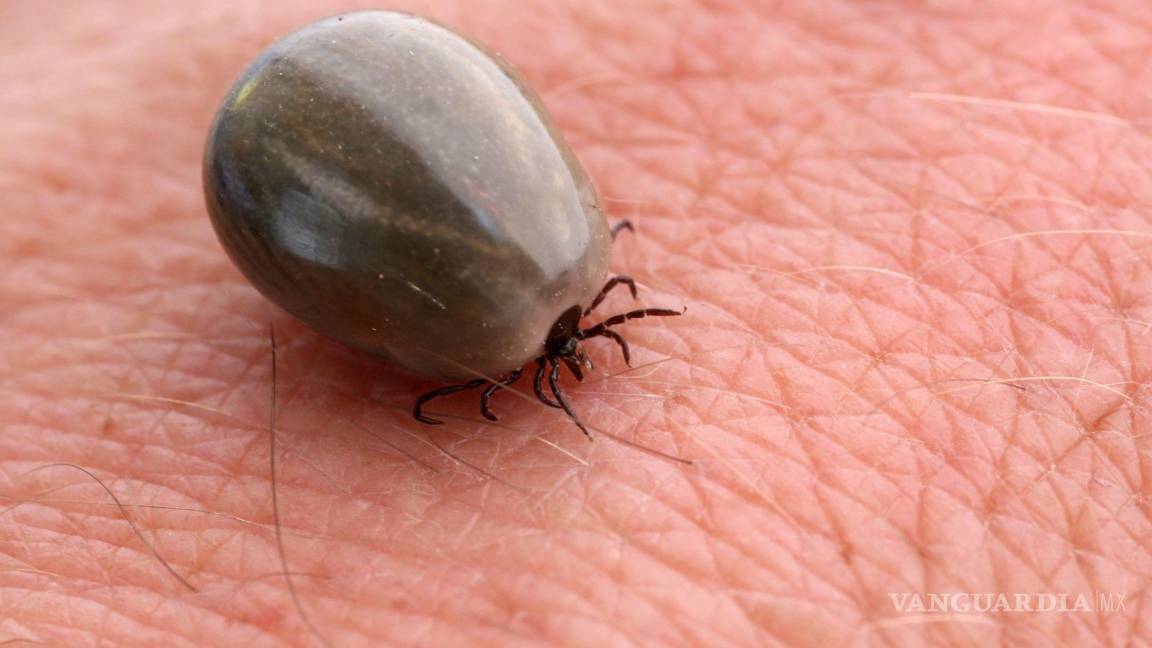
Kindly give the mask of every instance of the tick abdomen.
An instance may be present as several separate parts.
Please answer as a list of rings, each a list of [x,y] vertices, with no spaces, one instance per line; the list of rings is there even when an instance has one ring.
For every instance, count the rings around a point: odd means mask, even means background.
[[[606,273],[611,238],[590,183],[535,98],[506,67],[465,38],[421,18],[390,12],[359,12],[317,22],[273,44],[243,73],[218,113],[205,154],[205,187],[213,224],[231,257],[258,289],[282,307],[325,334],[433,378],[452,380],[507,372],[542,354],[544,341],[557,318],[573,305],[585,305],[595,295]]]

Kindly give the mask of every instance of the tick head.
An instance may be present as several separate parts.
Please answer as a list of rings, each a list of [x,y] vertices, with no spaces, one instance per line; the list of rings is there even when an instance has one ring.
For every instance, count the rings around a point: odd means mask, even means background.
[[[550,357],[556,358],[573,356],[578,350],[579,332],[579,322],[583,311],[580,306],[574,305],[564,312],[553,325],[545,342],[545,354]]]
[[[579,305],[574,305],[563,313],[553,326],[545,343],[545,354],[548,358],[562,360],[578,379],[583,380],[582,367],[591,371],[593,367],[591,360],[580,346],[579,323],[583,311]]]

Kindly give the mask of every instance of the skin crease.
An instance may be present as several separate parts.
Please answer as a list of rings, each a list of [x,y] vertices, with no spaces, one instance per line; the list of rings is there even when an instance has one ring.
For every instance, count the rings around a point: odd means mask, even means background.
[[[599,372],[568,393],[598,439],[591,444],[556,412],[506,393],[496,399],[501,427],[483,422],[470,395],[435,404],[450,425],[430,429],[406,418],[412,397],[432,386],[324,339],[272,307],[235,271],[216,241],[201,203],[199,158],[212,111],[240,69],[275,36],[355,5],[312,3],[7,3],[0,11],[0,186],[6,199],[0,214],[0,482],[6,503],[0,528],[0,641],[27,639],[53,645],[317,645],[286,589],[272,527],[268,451],[269,321],[279,335],[278,481],[284,551],[306,617],[332,645],[562,644],[919,645],[1124,644],[1150,641],[1149,373],[1152,363],[1148,140],[1152,8],[1143,3],[997,2],[994,9],[953,3],[515,2],[403,2],[498,49],[536,87],[602,193],[610,218],[633,217],[639,231],[617,241],[612,268],[638,278],[646,305],[689,306],[688,316],[625,326],[639,367],[628,374],[609,340],[589,344]],[[889,592],[1123,593],[1123,612],[900,614]],[[158,553],[199,591],[191,593],[160,565],[92,477],[60,462],[81,466],[105,482]],[[695,461],[691,467],[633,448],[621,440]],[[622,292],[601,309],[607,315],[632,305]]]

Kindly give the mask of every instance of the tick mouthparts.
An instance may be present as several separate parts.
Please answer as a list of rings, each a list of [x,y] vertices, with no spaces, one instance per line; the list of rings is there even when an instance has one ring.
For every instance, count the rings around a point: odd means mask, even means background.
[[[583,365],[587,370],[592,371],[594,368],[592,360],[582,348],[577,347],[576,356],[581,365]]]

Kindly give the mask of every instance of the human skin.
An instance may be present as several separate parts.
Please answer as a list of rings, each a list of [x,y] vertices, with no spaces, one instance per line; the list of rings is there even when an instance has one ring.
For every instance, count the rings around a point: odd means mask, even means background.
[[[639,231],[617,240],[612,269],[637,277],[645,305],[689,306],[686,317],[628,323],[635,368],[629,372],[608,339],[587,343],[599,371],[567,392],[596,437],[591,443],[559,413],[508,392],[496,397],[497,426],[478,417],[474,394],[434,403],[448,425],[423,427],[406,414],[413,397],[434,386],[325,339],[270,305],[234,270],[214,237],[201,201],[200,156],[209,119],[236,74],[269,40],[316,18],[352,8],[348,3],[6,3],[0,13],[0,427],[0,638],[58,645],[443,645],[464,644],[951,645],[1145,643],[1152,639],[1149,403],[1152,178],[1147,171],[1152,8],[1144,3],[999,2],[976,10],[966,3],[516,2],[404,3],[495,48],[537,88],[600,190],[611,218],[633,218]],[[899,612],[889,594],[945,592],[1124,594],[1122,612]],[[270,324],[277,339],[276,482],[283,554],[270,494]],[[632,305],[623,293],[601,307],[607,315]]]

